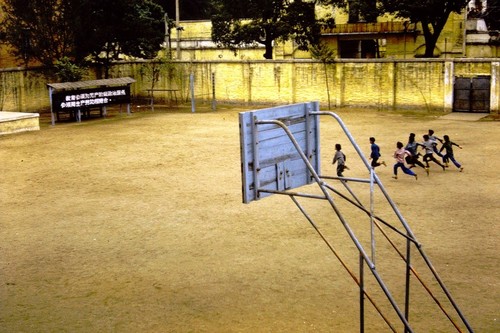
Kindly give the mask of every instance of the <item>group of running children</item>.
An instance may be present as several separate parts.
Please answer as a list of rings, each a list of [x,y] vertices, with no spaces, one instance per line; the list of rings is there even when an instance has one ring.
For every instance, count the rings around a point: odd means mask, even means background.
[[[461,164],[454,159],[453,146],[463,149],[461,146],[451,141],[448,135],[444,135],[442,140],[435,136],[433,130],[429,129],[427,134],[423,135],[423,143],[415,142],[415,133],[410,133],[406,146],[401,142],[397,142],[395,151],[393,155],[396,161],[393,167],[394,173],[393,178],[397,179],[398,169],[400,168],[406,174],[418,179],[417,174],[410,169],[418,166],[424,169],[427,175],[429,175],[429,162],[432,161],[441,167],[444,172],[448,168],[450,160],[462,173],[463,169]],[[336,151],[333,160],[333,164],[337,163],[337,176],[343,177],[343,170],[350,170],[346,165],[346,155],[341,151],[342,147],[339,143],[334,146]],[[370,156],[371,162],[371,167],[375,168],[382,165],[387,166],[384,160],[379,162],[381,156],[380,152],[380,148],[375,142],[375,137],[370,137],[371,152]],[[423,163],[418,159],[421,155],[418,151],[419,145],[425,152],[423,159]],[[442,158],[442,163],[435,158],[434,155],[435,154]],[[438,141],[443,145],[438,151]],[[446,152],[442,155],[443,150]]]

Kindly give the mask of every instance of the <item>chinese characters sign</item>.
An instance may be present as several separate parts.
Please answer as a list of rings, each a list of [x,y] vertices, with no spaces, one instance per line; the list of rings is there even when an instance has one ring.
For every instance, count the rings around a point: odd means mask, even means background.
[[[90,89],[84,89],[69,91],[62,91],[52,94],[52,104],[55,111],[67,111],[84,108],[99,107],[114,104],[123,104],[130,103],[130,86],[121,86],[117,87],[109,87]]]

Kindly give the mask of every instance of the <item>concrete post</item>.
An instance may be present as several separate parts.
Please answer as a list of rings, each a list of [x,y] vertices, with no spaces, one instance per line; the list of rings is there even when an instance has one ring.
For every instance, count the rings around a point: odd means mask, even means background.
[[[497,80],[500,80],[500,62],[491,62],[491,73],[490,108],[490,113],[499,114],[500,112],[500,100],[499,96],[500,92],[500,85]]]
[[[444,110],[442,110],[446,112],[450,112],[453,110],[454,76],[454,63],[451,61],[446,61],[444,64],[444,83],[443,87],[444,95],[443,97],[444,101]]]

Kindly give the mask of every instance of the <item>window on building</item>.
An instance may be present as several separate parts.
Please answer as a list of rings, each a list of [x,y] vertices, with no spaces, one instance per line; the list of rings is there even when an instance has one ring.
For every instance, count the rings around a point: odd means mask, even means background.
[[[355,58],[359,59],[368,58],[380,58],[380,54],[379,45],[378,41],[374,39],[367,39],[363,40],[341,40],[339,43],[340,58]]]

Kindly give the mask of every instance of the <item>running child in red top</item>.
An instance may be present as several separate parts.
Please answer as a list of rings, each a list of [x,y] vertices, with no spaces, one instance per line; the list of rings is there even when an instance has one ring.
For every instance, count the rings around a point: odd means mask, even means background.
[[[416,181],[418,178],[417,174],[416,174],[411,170],[405,166],[405,157],[407,156],[411,156],[411,153],[407,150],[403,148],[404,146],[402,142],[397,142],[397,148],[395,152],[394,153],[394,157],[396,160],[396,164],[394,164],[394,174],[393,178],[397,179],[398,177],[397,176],[398,168],[401,168],[404,173],[414,177],[415,177]]]

